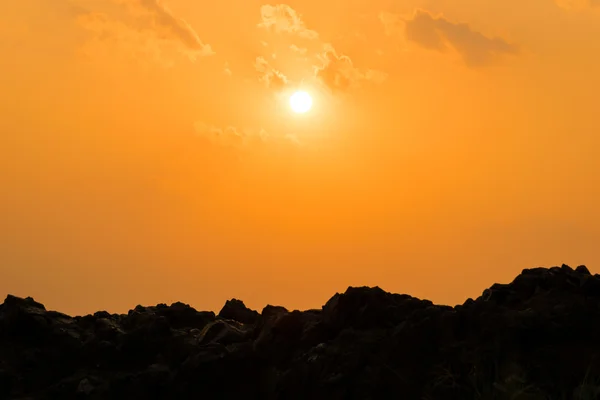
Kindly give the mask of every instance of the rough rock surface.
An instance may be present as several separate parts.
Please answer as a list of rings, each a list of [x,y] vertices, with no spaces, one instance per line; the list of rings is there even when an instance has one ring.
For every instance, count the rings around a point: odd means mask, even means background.
[[[378,288],[350,287],[342,294],[335,294],[320,310],[290,311],[282,307],[266,306],[261,313],[248,309],[241,300],[229,300],[217,316],[212,312],[200,312],[183,303],[146,307],[138,306],[123,316],[102,311],[78,318],[48,310],[30,297],[24,299],[9,295],[0,307],[0,399],[214,399],[500,399],[600,399],[600,278],[583,267],[562,267],[526,269],[509,284],[494,284],[476,299],[455,307],[439,306],[407,295],[391,294]]]

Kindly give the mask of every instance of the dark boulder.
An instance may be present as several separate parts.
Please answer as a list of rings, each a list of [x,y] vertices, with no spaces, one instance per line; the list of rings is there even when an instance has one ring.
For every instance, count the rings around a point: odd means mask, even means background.
[[[215,316],[214,312],[200,312],[186,304],[177,301],[170,306],[156,307],[156,314],[166,317],[172,327],[176,329],[187,328],[193,328],[202,329],[209,323],[215,320]]]
[[[246,307],[243,301],[236,299],[230,299],[226,303],[219,313],[218,316],[225,319],[229,319],[237,321],[246,324],[251,324],[255,323],[258,319],[260,315],[257,311],[252,310]]]
[[[225,345],[244,341],[248,333],[248,330],[244,328],[244,326],[236,321],[230,320],[216,320],[216,321],[209,323],[200,334],[198,338],[198,343],[202,345],[217,343]]]
[[[276,317],[277,316],[288,312],[287,308],[280,306],[276,306],[268,305],[263,308],[263,309],[261,313],[261,317],[266,318]]]
[[[427,300],[419,300],[407,295],[392,294],[384,291],[378,287],[349,287],[344,294],[336,293],[323,307],[323,319],[324,323],[336,330],[345,327],[351,327],[359,329],[378,327],[392,327],[417,310],[433,304]]]
[[[581,274],[587,275],[591,275],[589,270],[588,269],[585,265],[580,265],[576,267],[575,271]]]

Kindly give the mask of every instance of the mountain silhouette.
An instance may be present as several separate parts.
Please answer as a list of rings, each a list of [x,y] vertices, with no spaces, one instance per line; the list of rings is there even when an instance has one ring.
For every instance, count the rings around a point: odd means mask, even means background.
[[[438,305],[403,294],[391,294],[377,287],[350,287],[343,293],[336,293],[320,310],[290,311],[280,306],[266,306],[260,313],[246,307],[241,299],[228,300],[218,315],[178,302],[171,305],[139,306],[122,315],[100,311],[90,315],[73,317],[47,309],[34,299],[8,295],[0,309],[0,399],[115,399],[292,399],[418,399],[600,399],[600,275],[592,275],[585,266],[572,268],[564,264],[560,267],[524,269],[510,284],[494,284],[479,297],[454,307]]]

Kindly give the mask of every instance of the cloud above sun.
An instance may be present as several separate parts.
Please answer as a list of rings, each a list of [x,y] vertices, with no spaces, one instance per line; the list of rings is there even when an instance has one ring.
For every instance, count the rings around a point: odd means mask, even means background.
[[[113,4],[120,8],[119,12],[91,10],[78,15],[78,23],[92,34],[88,44],[95,52],[103,46],[111,46],[140,59],[153,60],[166,65],[172,65],[173,54],[179,52],[194,62],[202,57],[218,54],[220,50],[204,40],[198,30],[183,17],[172,11],[167,0],[105,0],[96,4]],[[307,24],[302,10],[295,9],[289,4],[257,4],[254,25],[259,30],[286,40],[286,48],[298,57],[312,61],[311,72],[329,88],[336,91],[359,87],[361,83],[381,83],[390,71],[377,71],[362,60],[359,64],[349,56],[345,48],[332,37]],[[379,2],[372,4],[373,18],[379,18],[387,35],[399,37],[422,48],[442,53],[457,52],[467,66],[476,67],[498,62],[504,57],[518,54],[519,46],[503,38],[491,36],[472,28],[468,21],[455,21],[417,6],[409,17],[402,17],[392,12],[390,7]],[[284,66],[279,66],[277,62],[269,61],[270,66],[256,59],[270,60],[272,54],[256,54],[247,62],[254,67],[261,82],[273,89],[278,89],[294,81]],[[600,0],[547,0],[566,10],[600,9]],[[88,7],[90,2],[86,0],[70,0],[81,7]],[[355,36],[362,37],[364,32],[356,31]],[[360,17],[349,13],[345,18]],[[231,75],[232,68],[226,67],[227,74]]]
[[[305,77],[316,77],[324,86],[333,91],[343,91],[359,87],[363,83],[369,82],[376,84],[382,83],[387,77],[387,73],[369,68],[356,66],[350,57],[338,49],[320,33],[306,25],[301,14],[290,6],[285,4],[272,5],[268,4],[262,6],[260,10],[261,20],[256,26],[274,35],[282,35],[288,39],[287,49],[295,56],[304,61],[309,60],[310,64],[305,70]],[[285,71],[272,67],[263,56],[257,58],[256,69],[262,74],[259,79],[268,83],[270,87],[280,89],[292,81],[286,76]],[[298,43],[294,41],[299,39],[304,43]]]
[[[283,4],[272,5],[268,4],[262,6],[260,10],[262,20],[258,25],[258,27],[266,29],[275,33],[285,33],[308,39],[319,39],[319,34],[315,31],[307,28],[304,23],[301,15],[288,5]]]

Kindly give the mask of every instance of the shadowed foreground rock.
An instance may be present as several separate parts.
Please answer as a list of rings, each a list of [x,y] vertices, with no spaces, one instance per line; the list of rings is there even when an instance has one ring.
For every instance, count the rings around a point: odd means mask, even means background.
[[[217,317],[213,312],[199,312],[182,303],[149,307],[138,306],[123,316],[102,311],[82,317],[72,317],[50,310],[32,299],[8,296],[0,308],[0,399],[287,399],[600,399],[600,293],[600,278],[581,266],[575,270],[565,266],[524,270],[511,284],[495,284],[478,298],[455,307],[439,306],[407,295],[391,294],[377,288],[348,288],[344,294],[336,294],[319,310],[289,311],[282,307],[266,306],[259,315],[235,299],[228,301]]]

